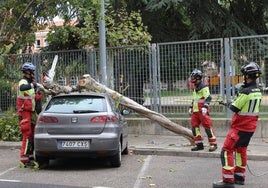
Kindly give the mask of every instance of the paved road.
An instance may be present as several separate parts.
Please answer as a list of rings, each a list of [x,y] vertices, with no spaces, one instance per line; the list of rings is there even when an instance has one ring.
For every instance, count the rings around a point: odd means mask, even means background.
[[[19,143],[6,143],[5,147],[0,142],[0,155],[1,159],[0,168],[0,187],[7,188],[11,187],[20,188],[55,188],[80,187],[95,188],[99,187],[120,188],[186,188],[207,188],[212,187],[212,182],[220,179],[221,174],[220,170],[221,168],[219,156],[220,149],[215,152],[207,152],[207,147],[204,151],[190,152],[190,144],[181,137],[175,136],[143,135],[130,135],[130,154],[123,157],[122,167],[118,168],[110,168],[103,160],[59,160],[51,161],[50,169],[35,171],[28,169],[18,169]],[[244,188],[268,188],[268,183],[267,179],[268,175],[267,155],[268,157],[268,145],[265,139],[254,139],[249,148],[249,153],[251,158],[248,162],[246,186],[238,186]]]
[[[191,157],[169,156],[145,155],[131,155],[123,156],[123,162],[121,168],[111,168],[98,161],[85,162],[85,160],[73,161],[73,163],[68,163],[68,161],[53,161],[51,167],[45,170],[34,171],[29,169],[20,169],[14,165],[15,161],[10,159],[13,164],[4,168],[0,164],[0,187],[7,188],[11,187],[14,188],[70,188],[84,187],[91,188],[176,188],[207,188],[212,187],[212,182],[220,179],[220,160],[217,158],[213,158]],[[267,175],[260,175],[268,171],[267,161],[255,161],[249,160],[248,164],[254,174],[247,172],[246,186],[238,186],[242,188],[268,188]]]

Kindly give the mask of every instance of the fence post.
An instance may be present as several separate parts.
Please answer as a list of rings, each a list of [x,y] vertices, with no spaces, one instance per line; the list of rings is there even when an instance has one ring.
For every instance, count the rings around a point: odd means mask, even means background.
[[[86,59],[87,67],[87,71],[91,76],[93,78],[99,81],[99,78],[97,78],[96,69],[96,50],[89,48],[87,49],[86,50]]]
[[[225,60],[225,82],[226,82],[225,86],[225,90],[227,103],[231,102],[231,94],[230,75],[231,74],[230,67],[230,39],[228,38],[224,38],[224,44]],[[228,108],[227,110],[226,117],[229,118],[231,118],[231,112]]]
[[[152,75],[153,91],[153,110],[157,112],[159,112],[159,94],[158,96],[159,91],[158,91],[160,88],[158,82],[158,67],[157,58],[156,45],[155,43],[151,45],[152,49]]]

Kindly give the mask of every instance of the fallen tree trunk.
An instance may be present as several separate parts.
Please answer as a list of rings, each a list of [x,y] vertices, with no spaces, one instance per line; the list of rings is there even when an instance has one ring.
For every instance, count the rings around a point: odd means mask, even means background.
[[[98,92],[103,93],[108,93],[115,101],[128,108],[156,122],[160,125],[169,130],[188,139],[192,145],[194,144],[193,137],[191,130],[173,122],[167,118],[163,115],[149,109],[143,106],[113,90],[112,90],[105,86],[99,83],[95,80],[88,74],[83,76],[83,77],[79,82],[77,86],[71,87],[69,86],[45,85],[45,93],[55,95],[61,93],[69,93],[75,91],[82,91],[82,90]]]

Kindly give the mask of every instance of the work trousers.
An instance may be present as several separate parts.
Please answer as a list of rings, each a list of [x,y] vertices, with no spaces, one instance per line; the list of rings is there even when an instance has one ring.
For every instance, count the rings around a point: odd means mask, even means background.
[[[32,157],[33,159],[34,142],[33,137],[34,139],[34,133],[35,123],[32,122],[32,120],[33,112],[29,111],[24,111],[20,112],[19,120],[21,133],[22,135],[22,142],[20,152],[20,161],[24,163],[25,163],[29,162]]]
[[[200,128],[200,124],[202,124],[208,137],[208,141],[210,144],[211,145],[216,145],[217,143],[216,138],[214,134],[214,131],[212,125],[211,118],[207,113],[205,116],[201,113],[203,112],[193,112],[191,117],[192,133],[193,131],[194,140],[195,144],[201,143],[203,142],[203,138],[201,134]]]
[[[245,132],[241,131],[231,128],[228,133],[225,139],[222,149],[221,153],[222,173],[222,178],[224,182],[234,183],[234,179],[238,179],[239,181],[243,181],[245,180],[245,176],[247,161],[247,148],[249,144],[251,138],[253,134],[253,132]]]

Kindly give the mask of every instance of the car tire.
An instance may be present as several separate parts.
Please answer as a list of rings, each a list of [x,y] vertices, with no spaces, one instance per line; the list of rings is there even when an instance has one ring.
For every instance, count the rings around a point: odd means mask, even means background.
[[[128,143],[127,141],[125,149],[122,151],[123,156],[124,155],[128,155]]]
[[[111,157],[110,162],[111,167],[119,167],[121,166],[122,152],[121,146],[121,142],[119,141],[117,154]]]
[[[49,158],[37,155],[35,155],[35,159],[37,163],[38,162],[40,170],[41,169],[43,169],[48,168],[49,164]]]

